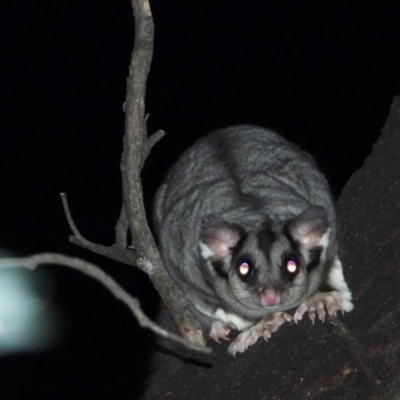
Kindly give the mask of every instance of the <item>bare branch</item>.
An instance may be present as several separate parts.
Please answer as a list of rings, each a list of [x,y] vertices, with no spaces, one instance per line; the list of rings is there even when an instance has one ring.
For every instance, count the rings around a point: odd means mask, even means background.
[[[138,266],[148,274],[164,303],[169,310],[178,328],[183,336],[197,343],[204,343],[201,326],[188,306],[186,297],[182,291],[171,279],[164,267],[157,247],[147,222],[143,198],[143,193],[140,174],[143,163],[151,148],[163,135],[159,130],[154,137],[147,138],[145,107],[144,103],[147,78],[150,68],[153,51],[154,27],[150,6],[148,0],[132,0],[135,22],[135,33],[134,44],[127,82],[127,93],[124,107],[125,115],[125,133],[123,143],[123,151],[121,161],[121,166],[123,193],[123,200],[134,248],[139,255]]]
[[[70,211],[66,193],[62,192],[64,193],[60,193],[65,214],[69,225],[75,237],[84,244],[91,244],[91,242],[87,241],[80,233],[73,219]]]
[[[120,262],[127,265],[134,266],[138,266],[138,257],[137,253],[133,250],[126,249],[116,244],[109,246],[105,246],[97,244],[93,244],[92,246],[89,246],[80,242],[76,237],[71,235],[69,237],[69,241],[74,244],[81,247],[86,249],[92,252],[106,257],[115,261]]]
[[[141,170],[143,167],[144,163],[146,160],[151,151],[152,147],[160,140],[164,137],[165,133],[163,130],[158,130],[152,135],[144,140],[143,147],[142,146],[142,151]]]
[[[69,237],[70,242],[77,245],[89,250],[95,253],[102,255],[119,262],[130,265],[137,266],[138,256],[136,252],[132,250],[129,250],[123,247],[118,243],[117,243],[112,246],[105,246],[94,243],[88,240],[82,236],[77,227],[72,217],[69,206],[66,193],[61,193],[60,195],[61,197],[65,214],[70,227],[74,235]]]
[[[143,312],[137,299],[133,297],[127,292],[111,277],[95,265],[80,259],[60,254],[52,253],[43,253],[25,257],[0,258],[0,268],[19,267],[24,267],[33,270],[39,265],[50,264],[57,264],[75,269],[95,279],[101,283],[119,300],[120,300],[128,306],[136,318],[141,327],[149,328],[154,332],[159,335],[173,340],[184,345],[189,348],[206,353],[210,353],[211,349],[191,343],[176,335],[167,331],[156,324],[147,317]]]
[[[201,326],[188,306],[186,297],[182,291],[171,279],[164,267],[157,247],[147,222],[142,192],[142,186],[140,176],[141,169],[152,148],[163,136],[164,132],[160,130],[148,138],[146,124],[148,118],[145,114],[144,102],[147,78],[150,68],[153,50],[154,26],[150,6],[148,0],[132,0],[135,22],[135,38],[127,82],[127,94],[123,109],[125,113],[125,131],[121,164],[123,195],[123,204],[118,222],[115,229],[115,244],[110,247],[100,245],[90,242],[81,235],[73,220],[65,193],[61,194],[63,205],[68,222],[74,235],[69,238],[71,242],[94,252],[129,265],[136,265],[148,274],[164,303],[169,310],[179,330],[184,337],[198,344],[204,344],[204,340]],[[128,227],[132,236],[132,249],[127,249],[127,241]]]

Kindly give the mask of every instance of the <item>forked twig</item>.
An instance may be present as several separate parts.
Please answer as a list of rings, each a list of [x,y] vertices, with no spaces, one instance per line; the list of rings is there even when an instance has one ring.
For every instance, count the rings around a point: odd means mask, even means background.
[[[204,343],[201,325],[187,304],[187,300],[180,287],[174,283],[164,267],[161,256],[147,222],[146,213],[143,200],[141,178],[141,169],[152,148],[165,134],[161,129],[148,138],[146,123],[149,115],[145,115],[144,101],[146,92],[146,83],[152,59],[154,36],[154,25],[149,0],[131,0],[135,22],[135,32],[134,45],[129,70],[126,99],[123,109],[125,113],[125,131],[121,164],[123,203],[119,219],[115,229],[115,244],[109,247],[96,244],[89,241],[82,236],[74,223],[65,194],[61,194],[66,217],[74,235],[69,238],[71,242],[97,253],[129,265],[137,266],[147,273],[162,299],[168,310],[172,310],[171,315],[183,337],[199,344]],[[132,237],[132,246],[127,243],[128,228]]]
[[[70,242],[80,246],[89,250],[95,253],[102,255],[119,262],[133,266],[138,266],[138,256],[136,252],[128,249],[117,243],[111,246],[106,246],[94,243],[86,239],[79,231],[72,217],[68,202],[66,193],[60,193],[64,210],[68,223],[73,233],[69,238]]]

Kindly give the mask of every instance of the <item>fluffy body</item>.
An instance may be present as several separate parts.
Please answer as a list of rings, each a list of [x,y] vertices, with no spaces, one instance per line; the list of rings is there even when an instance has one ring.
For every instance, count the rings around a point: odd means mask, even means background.
[[[243,331],[229,347],[230,353],[243,352],[260,337],[267,339],[286,321],[301,319],[306,311],[314,321],[315,312],[322,321],[325,317],[326,311],[334,316],[338,310],[347,311],[352,310],[351,294],[344,279],[338,252],[335,211],[332,196],[326,180],[309,155],[273,131],[253,126],[238,126],[214,132],[199,140],[183,154],[171,170],[156,196],[154,208],[154,222],[164,263],[171,276],[185,292],[204,328],[214,340],[227,339],[231,328]],[[293,318],[286,311],[297,307]]]

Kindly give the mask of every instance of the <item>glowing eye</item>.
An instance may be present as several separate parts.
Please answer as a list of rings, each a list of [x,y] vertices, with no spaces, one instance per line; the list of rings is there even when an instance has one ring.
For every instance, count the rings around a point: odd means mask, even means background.
[[[250,265],[249,267],[248,263],[244,262],[240,264],[239,269],[239,273],[244,276],[248,275],[248,274],[250,270]]]
[[[296,262],[292,260],[288,260],[286,264],[286,269],[288,273],[293,274],[296,272],[297,272],[298,267]]]
[[[237,273],[239,277],[240,278],[244,281],[245,281],[253,274],[254,270],[254,269],[251,263],[245,261],[238,264],[237,269]]]

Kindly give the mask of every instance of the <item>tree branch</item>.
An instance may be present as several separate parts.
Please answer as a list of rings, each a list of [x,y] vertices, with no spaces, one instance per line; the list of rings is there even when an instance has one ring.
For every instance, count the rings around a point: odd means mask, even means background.
[[[163,132],[159,131],[151,137],[147,137],[145,109],[144,101],[145,97],[147,77],[150,69],[153,51],[154,27],[150,6],[148,0],[132,0],[135,22],[135,38],[127,82],[127,93],[124,107],[125,113],[125,133],[123,141],[123,151],[121,161],[121,166],[124,207],[132,237],[133,246],[139,255],[138,266],[147,273],[162,298],[163,302],[170,311],[175,322],[183,336],[196,343],[204,343],[201,326],[187,305],[187,300],[181,289],[176,286],[164,268],[159,252],[147,222],[143,198],[143,192],[140,176],[141,168],[151,148],[162,136]]]
[[[135,23],[135,32],[134,45],[129,68],[129,75],[127,81],[127,94],[123,109],[125,113],[125,131],[121,164],[123,196],[123,203],[119,219],[115,229],[115,244],[110,247],[104,246],[90,242],[81,235],[74,222],[67,201],[66,194],[61,194],[64,210],[73,235],[68,239],[73,243],[96,253],[129,265],[137,266],[147,273],[172,316],[179,330],[183,336],[194,343],[205,345],[201,326],[188,306],[186,297],[182,291],[171,279],[164,267],[156,244],[148,225],[145,211],[140,173],[146,159],[154,145],[165,135],[161,129],[148,138],[146,125],[147,119],[144,102],[146,90],[146,84],[153,53],[154,27],[150,6],[148,0],[132,0]],[[132,237],[132,246],[128,246],[127,239],[128,227]]]
[[[137,266],[138,257],[137,253],[133,250],[129,250],[124,247],[118,242],[111,246],[105,246],[91,242],[82,236],[77,227],[73,219],[70,211],[66,193],[60,193],[65,214],[70,227],[74,235],[71,235],[69,238],[70,242],[89,250],[95,253],[102,255],[119,262],[133,266]]]
[[[144,141],[142,151],[142,157],[141,164],[140,168],[142,169],[145,161],[150,153],[153,146],[160,140],[164,137],[165,133],[163,130],[158,130],[152,135]],[[146,120],[147,122],[147,117]]]
[[[39,265],[50,264],[57,264],[75,269],[89,276],[103,284],[116,298],[126,304],[133,313],[141,327],[148,328],[159,335],[173,340],[195,350],[207,353],[211,353],[211,349],[188,342],[179,336],[169,332],[159,326],[149,319],[143,312],[137,299],[133,297],[127,292],[111,277],[95,265],[80,259],[59,254],[53,253],[43,253],[25,257],[0,258],[0,268],[23,267],[33,270]]]

